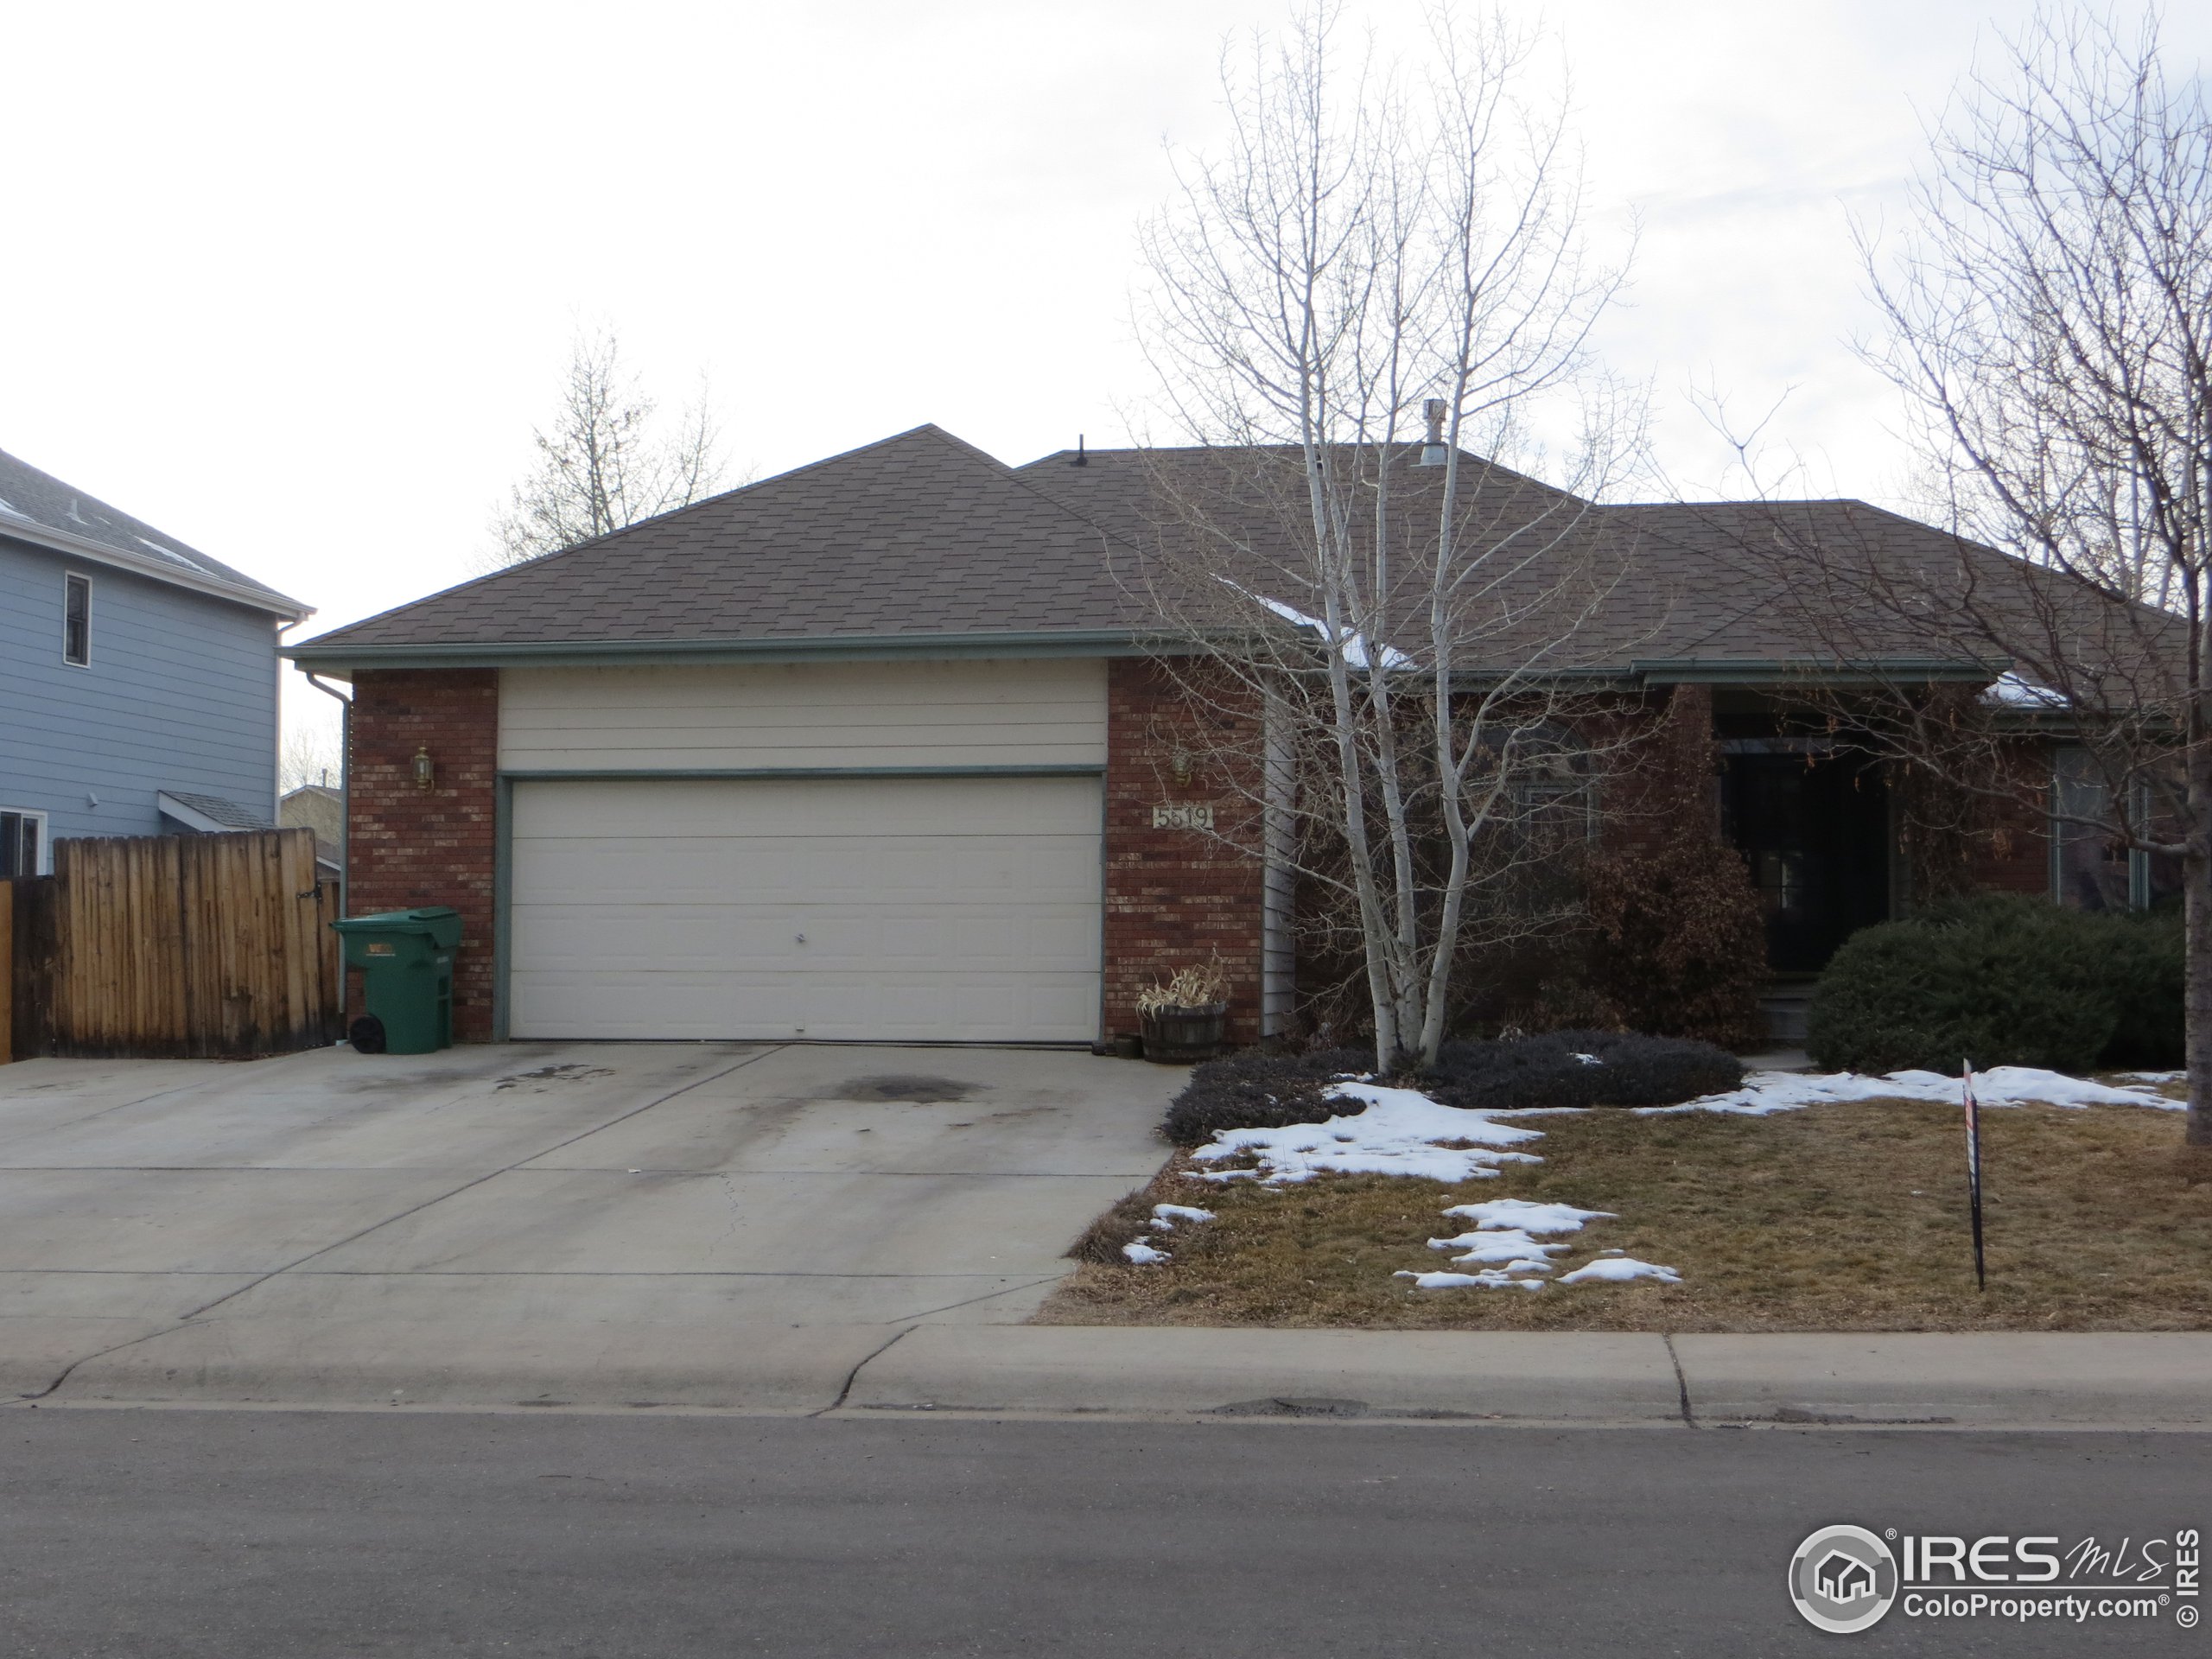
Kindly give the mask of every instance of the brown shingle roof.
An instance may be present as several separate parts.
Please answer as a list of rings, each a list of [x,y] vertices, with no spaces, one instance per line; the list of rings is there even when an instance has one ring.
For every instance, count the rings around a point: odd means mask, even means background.
[[[2035,564],[1859,500],[1654,504],[1605,507],[1604,515],[1636,533],[1639,559],[1677,569],[1700,588],[1666,654],[1700,662],[1777,661],[1811,664],[1828,659],[1993,662],[2008,658],[2030,673],[2090,673],[2104,664],[2131,682],[2131,697],[2151,700],[2153,682],[2177,668],[2180,620],[2146,606],[2126,604],[2069,573]]]
[[[1170,607],[1197,625],[1249,621],[1251,607],[1211,578],[1226,573],[1260,595],[1302,608],[1303,466],[1294,450],[1093,450],[1081,467],[1065,451],[1014,470],[935,427],[925,425],[335,630],[289,652],[312,666],[373,658],[378,652],[443,653],[442,661],[524,647],[653,651],[887,640],[927,651],[933,641],[1060,635],[1072,646],[1159,629],[1147,597],[1181,586]],[[1572,646],[1545,658],[1566,669],[1613,671],[1661,665],[1802,665],[1875,658],[1969,664],[1986,658],[1959,626],[1917,627],[1853,597],[1853,581],[1815,580],[1824,563],[2004,613],[2011,637],[2040,617],[2062,632],[2104,632],[2120,656],[2143,619],[2082,587],[1859,501],[1595,505],[1471,455],[1463,467],[1460,524],[1479,540],[1540,520],[1548,560],[1508,577],[1466,607],[1464,667],[1517,665],[1556,630],[1543,590],[1561,565],[1574,565],[1592,615]],[[1391,464],[1403,515],[1433,508],[1441,469],[1414,467],[1410,454]],[[1413,592],[1398,615],[1425,614],[1426,594]]]
[[[1130,609],[1109,575],[1103,532],[995,460],[932,425],[925,425],[428,597],[326,634],[297,648],[303,659],[339,663],[346,652],[381,647],[803,641],[812,639],[1093,632],[1131,626]]]

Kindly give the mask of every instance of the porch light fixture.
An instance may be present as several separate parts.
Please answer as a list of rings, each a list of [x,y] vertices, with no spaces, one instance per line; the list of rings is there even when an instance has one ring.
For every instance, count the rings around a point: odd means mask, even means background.
[[[435,778],[435,764],[428,753],[426,746],[419,747],[412,763],[413,779],[418,790],[429,791],[433,785]]]

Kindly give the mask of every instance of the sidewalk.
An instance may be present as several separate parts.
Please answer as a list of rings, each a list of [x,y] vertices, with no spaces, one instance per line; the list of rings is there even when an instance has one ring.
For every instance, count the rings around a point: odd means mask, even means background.
[[[1344,1418],[1706,1427],[1740,1423],[2010,1427],[2212,1427],[2212,1333],[2094,1333],[1689,1335],[908,1325],[644,1324],[539,1320],[508,1326],[404,1320],[352,1324],[214,1317],[83,1358],[60,1380],[40,1362],[77,1332],[37,1332],[35,1321],[0,1320],[0,1382],[17,1407],[105,1403],[718,1409],[760,1413],[890,1412]]]

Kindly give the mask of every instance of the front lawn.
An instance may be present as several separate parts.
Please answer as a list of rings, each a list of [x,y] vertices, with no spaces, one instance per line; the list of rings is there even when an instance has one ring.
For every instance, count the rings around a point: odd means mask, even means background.
[[[1562,1330],[2212,1330],[2212,1179],[2181,1154],[2177,1117],[2139,1106],[2005,1107],[1983,1112],[1989,1290],[1975,1294],[1966,1205],[1961,1111],[1955,1104],[1877,1101],[1827,1104],[1762,1117],[1598,1110],[1513,1119],[1543,1132],[1536,1163],[1505,1162],[1497,1177],[1449,1184],[1419,1177],[1331,1173],[1286,1187],[1189,1180],[1190,1156],[1180,1154],[1126,1216],[1162,1202],[1205,1207],[1217,1218],[1153,1236],[1173,1259],[1150,1267],[1086,1261],[1036,1316],[1043,1323]],[[1449,1254],[1427,1247],[1471,1225],[1440,1213],[1448,1206],[1507,1197],[1619,1212],[1562,1237],[1561,1271],[1609,1250],[1679,1270],[1682,1281],[1423,1290],[1395,1273],[1451,1269]],[[1117,1229],[1107,1225],[1103,1253],[1118,1256]]]

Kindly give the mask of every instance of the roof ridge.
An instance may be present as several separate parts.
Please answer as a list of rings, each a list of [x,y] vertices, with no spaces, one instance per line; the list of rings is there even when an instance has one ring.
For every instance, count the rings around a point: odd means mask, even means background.
[[[1141,556],[1141,549],[1021,475],[1023,469],[1014,467],[932,423],[913,430],[931,433],[966,455],[981,461],[1023,492],[1095,532],[1109,543],[1116,543]]]
[[[1258,443],[1132,445],[1057,450],[1027,461],[1013,470],[1023,474],[1038,471],[1063,457],[1143,456],[1155,454],[1182,456],[1221,455],[1237,454],[1300,454],[1304,447],[1298,442]],[[1498,476],[1570,499],[1588,500],[1569,489],[1503,462],[1494,456],[1463,448],[1458,451],[1463,461],[1474,463]],[[1321,446],[1325,448],[1396,449],[1398,464],[1424,444],[1421,437],[1414,436],[1399,442],[1342,441]]]
[[[1698,500],[1657,500],[1597,504],[1611,512],[1655,508],[1775,507],[1816,505],[1859,505],[1902,519],[1903,516],[1859,498],[1845,496],[1825,496],[1776,500],[1756,498],[1713,498]],[[1920,520],[1904,519],[1906,523],[1923,524]]]

